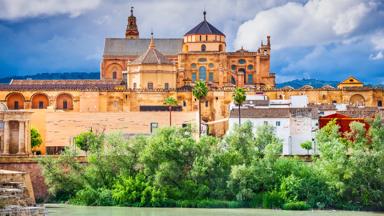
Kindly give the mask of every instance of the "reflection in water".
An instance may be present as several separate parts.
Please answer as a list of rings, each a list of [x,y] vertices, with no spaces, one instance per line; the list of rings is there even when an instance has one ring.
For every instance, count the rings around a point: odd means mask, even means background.
[[[334,211],[330,210],[324,211],[287,211],[263,209],[193,209],[171,208],[138,208],[116,207],[91,207],[81,206],[59,205],[52,205],[50,204],[46,206],[50,216],[62,215],[81,216],[105,216],[103,215],[112,216],[207,216],[205,215],[214,216],[375,216],[384,215],[383,213],[363,212],[339,211]]]

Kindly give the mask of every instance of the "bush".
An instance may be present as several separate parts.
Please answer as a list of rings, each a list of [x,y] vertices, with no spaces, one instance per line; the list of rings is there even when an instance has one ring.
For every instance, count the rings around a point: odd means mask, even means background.
[[[270,208],[274,209],[277,208],[281,208],[284,202],[283,196],[279,192],[275,191],[270,192],[266,193],[263,195],[263,199],[262,206],[264,208]]]
[[[306,202],[302,201],[298,201],[296,202],[292,202],[286,203],[283,205],[283,209],[286,210],[306,210],[310,209],[310,207]]]

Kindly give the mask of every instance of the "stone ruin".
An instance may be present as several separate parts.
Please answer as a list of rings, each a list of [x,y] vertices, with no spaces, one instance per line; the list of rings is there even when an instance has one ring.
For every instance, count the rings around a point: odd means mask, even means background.
[[[0,216],[35,216],[46,215],[45,208],[40,206],[36,206],[32,185],[29,174],[24,172],[4,170],[0,170]]]

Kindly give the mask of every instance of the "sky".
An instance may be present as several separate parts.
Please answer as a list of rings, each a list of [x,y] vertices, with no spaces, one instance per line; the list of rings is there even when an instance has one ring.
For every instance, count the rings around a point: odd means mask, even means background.
[[[125,30],[131,6],[135,6],[134,13],[137,18],[140,37],[147,38],[152,30],[157,38],[180,38],[203,19],[203,11],[207,10],[207,20],[226,35],[228,51],[233,51],[243,47],[248,50],[257,50],[262,40],[266,41],[266,36],[270,34],[272,47],[271,60],[271,71],[276,73],[277,83],[295,79],[310,78],[325,80],[340,81],[351,75],[365,82],[376,84],[384,84],[384,0],[300,0],[294,1],[278,0],[126,0],[0,0],[0,77],[41,73],[80,72],[99,72],[105,38],[110,37],[116,38],[124,37]]]

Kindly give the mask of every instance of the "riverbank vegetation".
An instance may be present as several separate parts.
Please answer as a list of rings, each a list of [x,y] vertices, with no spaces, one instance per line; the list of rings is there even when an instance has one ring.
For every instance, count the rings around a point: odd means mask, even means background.
[[[84,164],[77,163],[75,151],[67,150],[58,158],[45,157],[39,160],[52,200],[84,205],[110,205],[152,207],[216,207],[231,208],[244,207],[296,209],[323,208],[384,210],[384,127],[381,119],[377,118],[371,122],[369,131],[366,130],[363,124],[355,122],[351,124],[351,132],[342,136],[338,131],[338,126],[333,121],[317,133],[316,142],[320,151],[319,156],[314,158],[312,162],[306,162],[299,158],[281,156],[282,148],[282,141],[274,135],[274,127],[266,125],[259,128],[254,132],[251,122],[245,122],[222,139],[203,135],[198,141],[194,139],[190,128],[169,128],[159,129],[151,136],[138,136],[128,139],[119,133],[105,134],[95,134],[91,142],[87,142],[88,163]]]

